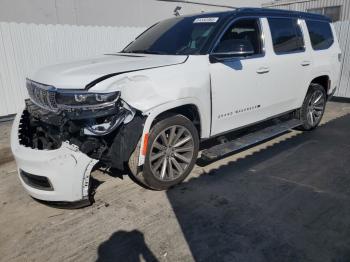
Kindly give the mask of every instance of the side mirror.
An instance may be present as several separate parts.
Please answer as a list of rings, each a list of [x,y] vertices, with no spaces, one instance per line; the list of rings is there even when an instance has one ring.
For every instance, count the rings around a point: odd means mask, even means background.
[[[249,56],[254,55],[255,51],[250,41],[243,39],[229,39],[231,40],[227,40],[221,41],[214,51],[210,56],[210,61],[212,62],[216,62],[236,57],[245,57]]]

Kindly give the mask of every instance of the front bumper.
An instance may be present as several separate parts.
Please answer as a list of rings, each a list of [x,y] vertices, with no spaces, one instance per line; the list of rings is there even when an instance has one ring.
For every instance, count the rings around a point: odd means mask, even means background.
[[[19,179],[26,190],[31,196],[39,200],[59,202],[77,202],[89,199],[89,183],[91,170],[98,161],[89,157],[85,154],[79,151],[77,147],[66,142],[63,142],[60,148],[53,150],[39,150],[26,147],[20,144],[19,137],[21,113],[18,113],[14,121],[11,136],[11,149],[17,164],[18,173],[23,172],[33,175],[47,178],[52,188],[48,189],[39,188],[34,186],[23,178],[20,174]]]

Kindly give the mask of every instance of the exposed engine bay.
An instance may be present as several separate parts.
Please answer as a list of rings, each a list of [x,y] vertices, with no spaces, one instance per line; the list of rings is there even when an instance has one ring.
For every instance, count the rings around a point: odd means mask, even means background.
[[[90,110],[62,110],[58,112],[53,112],[38,106],[30,100],[25,100],[26,106],[20,121],[20,130],[19,137],[20,143],[24,146],[40,150],[54,150],[60,148],[63,142],[67,141],[70,144],[77,146],[81,152],[109,167],[124,169],[124,163],[127,162],[131,154],[134,150],[142,134],[143,126],[145,118],[141,113],[130,107],[120,99],[110,109]]]

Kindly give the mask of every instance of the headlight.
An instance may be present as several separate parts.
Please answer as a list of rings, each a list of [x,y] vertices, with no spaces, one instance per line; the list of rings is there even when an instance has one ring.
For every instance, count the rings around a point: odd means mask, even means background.
[[[93,110],[108,107],[113,107],[119,98],[120,96],[120,92],[101,93],[95,93],[77,90],[64,90],[55,88],[55,87],[43,84],[27,79],[26,83],[29,95],[32,101],[37,105],[41,107],[50,111],[57,112],[61,110],[72,110],[76,109],[89,110]]]
[[[120,92],[104,93],[100,93],[78,92],[80,91],[72,92],[68,92],[59,90],[56,94],[56,99],[57,107],[61,109],[96,109],[112,105],[118,100],[120,96]]]

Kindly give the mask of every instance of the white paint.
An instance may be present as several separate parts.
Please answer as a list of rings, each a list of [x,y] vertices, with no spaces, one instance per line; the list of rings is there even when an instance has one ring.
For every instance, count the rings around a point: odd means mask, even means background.
[[[65,89],[81,89],[94,79],[107,74],[130,71],[122,74],[115,75],[93,86],[89,92],[104,92],[121,91],[121,97],[125,102],[141,112],[147,117],[143,130],[143,136],[150,132],[152,122],[162,112],[184,105],[193,105],[198,109],[201,125],[201,139],[266,119],[301,107],[310,84],[315,77],[325,75],[329,76],[332,84],[329,90],[329,95],[338,84],[340,65],[338,58],[340,51],[337,39],[329,49],[316,52],[312,48],[305,22],[301,20],[300,25],[304,34],[305,52],[277,55],[273,49],[270,29],[266,18],[261,19],[265,53],[262,57],[252,57],[245,59],[233,59],[218,63],[210,63],[208,55],[174,56],[161,55],[113,56],[106,56],[43,68],[33,75],[32,80]],[[19,168],[34,174],[44,174],[59,188],[57,197],[46,192],[41,193],[24,185],[30,194],[41,199],[54,200],[61,198],[72,200],[82,196],[83,179],[87,169],[91,167],[91,159],[79,151],[75,151],[64,144],[59,150],[45,151],[33,150],[20,146],[18,142],[18,118],[17,116],[12,133],[11,146]],[[69,178],[63,176],[59,178],[57,170],[70,174]],[[139,157],[139,165],[144,164],[144,156]],[[72,185],[73,189],[63,188],[63,184]],[[144,146],[141,142],[141,153]],[[132,71],[138,69],[144,70]]]
[[[110,74],[122,72],[126,72],[143,69],[179,64],[183,62],[187,59],[187,56],[168,56],[146,55],[138,55],[118,53],[113,53],[115,54],[98,56],[94,58],[80,60],[48,66],[40,69],[33,75],[28,77],[31,79],[35,79],[36,82],[53,86],[60,89],[84,89],[87,84],[103,76]]]
[[[44,191],[28,186],[19,175],[19,177],[23,186],[30,195],[38,199],[50,201],[62,201],[73,202],[88,198],[87,191],[91,169],[98,161],[90,158],[67,143],[63,143],[59,149],[55,150],[37,150],[25,147],[19,144],[18,137],[20,115],[16,116],[11,133],[11,148],[16,161],[18,171],[21,169],[31,174],[47,177],[54,189],[53,191]]]

